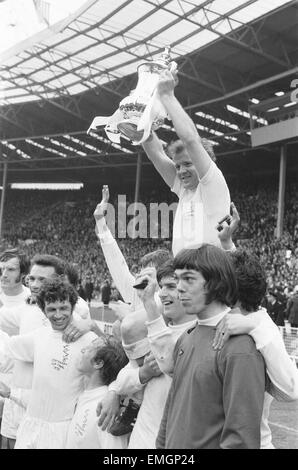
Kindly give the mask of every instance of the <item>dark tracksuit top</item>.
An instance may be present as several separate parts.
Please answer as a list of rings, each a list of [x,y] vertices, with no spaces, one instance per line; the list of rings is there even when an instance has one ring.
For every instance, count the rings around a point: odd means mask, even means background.
[[[221,351],[215,351],[212,347],[215,331],[215,327],[198,325],[193,329],[189,330],[182,335],[177,342],[174,353],[175,357],[175,365],[172,385],[169,393],[156,443],[157,448],[182,449],[217,449],[221,448],[234,449],[251,449],[260,448],[260,427],[263,408],[265,385],[265,364],[262,356],[256,349],[254,341],[247,335],[239,335],[231,337],[225,344]]]

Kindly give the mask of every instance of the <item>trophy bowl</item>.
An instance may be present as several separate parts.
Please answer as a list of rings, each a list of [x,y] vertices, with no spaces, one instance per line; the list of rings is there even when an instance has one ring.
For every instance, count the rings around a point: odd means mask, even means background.
[[[143,136],[144,132],[143,130],[138,130],[138,126],[140,118],[145,109],[146,105],[138,103],[133,103],[133,101],[127,97],[120,103],[119,108],[122,113],[123,118],[124,119],[117,123],[117,127],[120,133],[128,138],[132,141],[137,142],[141,140]],[[125,100],[128,101],[126,104]]]
[[[120,142],[121,135],[130,140],[135,145],[143,143],[149,136],[151,132],[162,126],[167,116],[166,111],[157,96],[156,89],[161,72],[166,69],[174,70],[177,64],[171,60],[169,48],[165,48],[165,50],[156,60],[144,62],[138,66],[138,82],[136,88],[126,97],[120,102],[118,110],[109,118],[97,117],[93,120],[88,132],[92,129],[96,129],[101,125],[106,124],[105,128],[108,138],[115,142]]]

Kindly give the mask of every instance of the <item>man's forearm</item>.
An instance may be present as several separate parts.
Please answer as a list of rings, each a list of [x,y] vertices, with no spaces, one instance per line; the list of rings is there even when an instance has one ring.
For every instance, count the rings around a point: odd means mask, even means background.
[[[154,132],[153,132],[150,136],[142,145],[149,159],[154,163],[155,163],[158,158],[159,153],[164,153],[164,151],[162,145],[160,141]]]
[[[102,331],[98,325],[95,320],[91,320],[90,327],[90,331],[94,332],[98,337],[105,336],[104,332]]]
[[[147,314],[147,320],[150,322],[155,320],[160,317],[160,309],[158,309],[158,307],[155,301],[154,297],[143,301],[143,303]]]
[[[120,370],[115,381],[112,382],[109,386],[109,392],[114,392],[118,395],[122,395],[127,396],[131,395],[143,389],[143,385],[140,381],[139,374],[139,367],[132,367],[130,363]]]
[[[143,144],[143,148],[149,158],[166,183],[170,188],[173,186],[175,179],[176,175],[176,171],[175,166],[173,162],[165,153],[162,145],[160,141],[154,132]]]
[[[189,155],[192,161],[195,166],[200,178],[204,177],[210,167],[211,159],[201,143],[201,140],[195,125],[174,95],[170,95],[166,94],[161,96],[161,100],[172,121],[177,134],[184,144]]]
[[[108,267],[112,278],[124,301],[132,304],[137,297],[132,286],[134,283],[134,277],[130,272],[125,259],[116,241],[107,226],[103,218],[96,223],[98,230],[98,237],[100,241],[102,250]],[[141,303],[141,301],[137,301],[137,303]]]
[[[174,368],[174,353],[176,341],[171,330],[166,325],[162,316],[160,315],[157,319],[146,323],[148,330],[148,340],[149,340],[151,349],[161,371],[168,375],[172,375]]]
[[[189,116],[185,111],[177,99],[174,95],[164,95],[160,97],[164,106],[172,121],[176,131],[180,139],[186,144],[186,143],[195,139],[199,140],[199,136],[196,128],[192,120]]]

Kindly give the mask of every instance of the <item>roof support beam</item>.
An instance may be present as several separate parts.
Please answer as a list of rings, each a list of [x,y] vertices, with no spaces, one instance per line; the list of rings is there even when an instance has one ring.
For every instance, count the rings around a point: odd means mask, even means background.
[[[89,26],[84,30],[79,32],[79,34],[77,30],[71,37],[68,37],[60,41],[55,44],[55,47],[61,46],[64,43],[69,41],[70,40],[75,38],[80,34],[89,33],[87,32],[100,27],[100,26],[111,18],[134,0],[127,0],[106,16],[96,23]],[[19,62],[9,67],[10,68],[18,67],[28,60],[28,56]],[[48,46],[43,49],[43,53],[45,53],[51,50],[52,46]],[[37,54],[31,54],[30,57],[34,58],[39,57],[40,53],[35,53]]]
[[[234,31],[231,26],[231,21],[236,22],[231,17],[232,14],[242,9],[252,3],[255,3],[256,0],[251,0],[237,7],[225,14],[220,14],[211,10],[204,6],[202,8],[205,14],[207,20],[207,24],[200,24],[196,21],[189,18],[185,19],[191,23],[197,25],[201,28],[209,31],[238,48],[242,48],[248,52],[259,55],[267,60],[279,65],[283,68],[287,68],[288,64],[284,61],[264,51],[261,46],[257,34],[251,25],[244,24],[239,21],[241,27],[240,31]],[[211,27],[222,20],[227,20],[231,30],[228,34],[224,34]],[[253,40],[253,44],[251,45],[244,41],[244,38],[249,32],[252,36]],[[217,15],[216,19],[209,21],[208,16],[208,12]],[[178,13],[173,12],[166,8],[161,6],[160,9],[164,10],[179,17]],[[146,0],[147,3],[154,4],[151,0]]]
[[[105,43],[110,41],[115,38],[119,36],[123,35],[141,22],[151,16],[154,11],[150,11],[137,20],[127,26],[120,31],[111,34],[110,36],[106,37],[100,41],[95,42],[93,46],[88,45],[78,50],[71,54],[67,54],[69,58],[79,53],[83,53],[84,51],[89,50],[93,47],[97,46],[98,44]],[[107,18],[87,29],[87,30],[91,30],[97,28],[105,22],[112,15],[108,15],[109,17]],[[61,58],[53,62],[53,66],[58,64],[62,60],[65,58]],[[172,0],[164,0],[161,6],[165,6]],[[96,63],[99,59],[97,58],[87,63],[91,64]],[[78,32],[72,37],[78,37],[82,32]],[[147,40],[146,37],[144,40],[136,42],[140,44]],[[126,2],[124,6],[122,4],[120,10],[125,7],[128,2]],[[39,71],[45,70],[46,66],[40,68]],[[113,53],[105,56],[104,58],[109,57],[115,53]],[[17,67],[21,63],[13,65],[13,68]],[[135,46],[135,43],[127,47],[129,48]],[[45,48],[44,51],[48,51],[52,48]],[[60,45],[60,43],[58,43],[53,46],[56,47]],[[155,8],[157,10],[161,7],[159,6]],[[176,19],[174,23],[178,23]],[[39,53],[39,55],[43,53],[43,51]],[[74,70],[76,71],[76,67]]]
[[[15,112],[15,108],[11,106],[5,113],[2,109],[2,111],[0,111],[0,123],[2,118],[3,119],[11,124],[28,133],[32,133],[33,131],[32,127],[30,125],[29,127],[25,126],[23,122],[22,122],[17,118],[17,114]]]
[[[195,108],[212,104],[227,100],[235,96],[237,96],[255,89],[273,82],[292,75],[298,73],[298,66],[291,69],[281,73],[274,76],[269,77],[242,88],[238,89],[216,98],[197,103],[186,107],[189,110]]]
[[[107,168],[128,167],[134,167],[135,169],[136,163],[136,162],[132,163],[122,162],[124,163],[118,162],[117,163],[113,163],[102,165],[98,164],[92,165],[66,166],[68,167],[64,169],[74,170],[72,169],[82,170],[80,169],[95,168]],[[45,167],[43,168],[33,168],[27,169],[9,168],[8,171],[13,172],[39,171],[51,171],[60,170],[63,168],[59,167]],[[151,162],[149,161],[144,161],[143,160],[142,165],[146,165],[153,166]]]
[[[215,91],[221,94],[223,90],[221,88],[214,84],[209,81],[203,79],[199,76],[194,64],[191,58],[189,57],[185,57],[182,63],[179,63],[179,75],[199,84]]]
[[[28,84],[27,86],[23,85],[18,85],[22,88],[28,92],[32,95],[35,96],[57,108],[66,112],[79,119],[89,123],[89,119],[83,117],[78,106],[76,100],[68,96],[59,97],[59,100],[63,103],[61,104],[54,100],[46,97],[31,87],[35,87],[37,88],[43,86],[31,78],[27,77],[24,73],[24,79],[27,80]],[[16,73],[10,71],[11,77],[5,80],[15,84],[14,79],[19,78]],[[57,91],[45,85],[45,93],[54,93]]]
[[[148,36],[124,47],[120,49],[115,46],[113,46],[116,50],[102,57],[102,60],[115,56],[119,51],[124,52],[128,52],[134,57],[130,60],[124,63],[123,65],[128,65],[142,59],[146,59],[151,57],[151,53],[140,55],[136,54],[133,50],[137,48],[141,45],[147,43],[157,35],[163,32],[168,28],[177,24],[181,20],[181,16],[177,15],[176,19]],[[148,17],[150,17],[154,12],[166,7],[170,0],[166,0],[157,6],[153,4],[156,9],[149,12],[124,29],[113,34],[94,44],[94,47],[101,43],[111,42],[114,37],[125,36],[125,33],[131,30],[135,26]],[[119,69],[119,64],[94,74],[93,75],[92,80],[103,74],[109,74],[113,71]],[[206,0],[204,3],[191,9],[187,14],[188,17],[199,10],[204,6],[209,4],[212,0]],[[78,50],[77,50],[75,54],[81,53],[86,50],[90,50],[91,46],[90,45]],[[162,47],[154,46],[155,50],[155,53],[161,52],[165,49]],[[96,58],[88,62],[89,67],[97,62],[99,58]],[[72,73],[76,73],[79,69],[80,71],[82,64],[72,69]],[[52,65],[57,65],[62,60],[66,59],[63,57],[53,62]],[[63,74],[57,74],[55,79],[59,79]],[[39,71],[44,70],[47,66],[39,68]],[[73,85],[80,83],[81,79],[76,82],[73,82]],[[179,44],[180,39],[171,45]],[[186,37],[194,35],[195,31],[191,34]],[[72,56],[73,54],[68,54],[68,58]],[[27,75],[29,78],[30,74]],[[43,82],[47,83],[48,81]]]

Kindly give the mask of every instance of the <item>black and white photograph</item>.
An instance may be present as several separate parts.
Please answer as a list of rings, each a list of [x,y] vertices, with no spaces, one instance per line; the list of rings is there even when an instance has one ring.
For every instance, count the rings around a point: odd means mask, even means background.
[[[133,468],[145,465],[200,465],[220,456],[212,450],[298,450],[298,0],[0,0],[0,450],[94,450],[95,464]],[[0,453],[0,460],[13,454]]]

